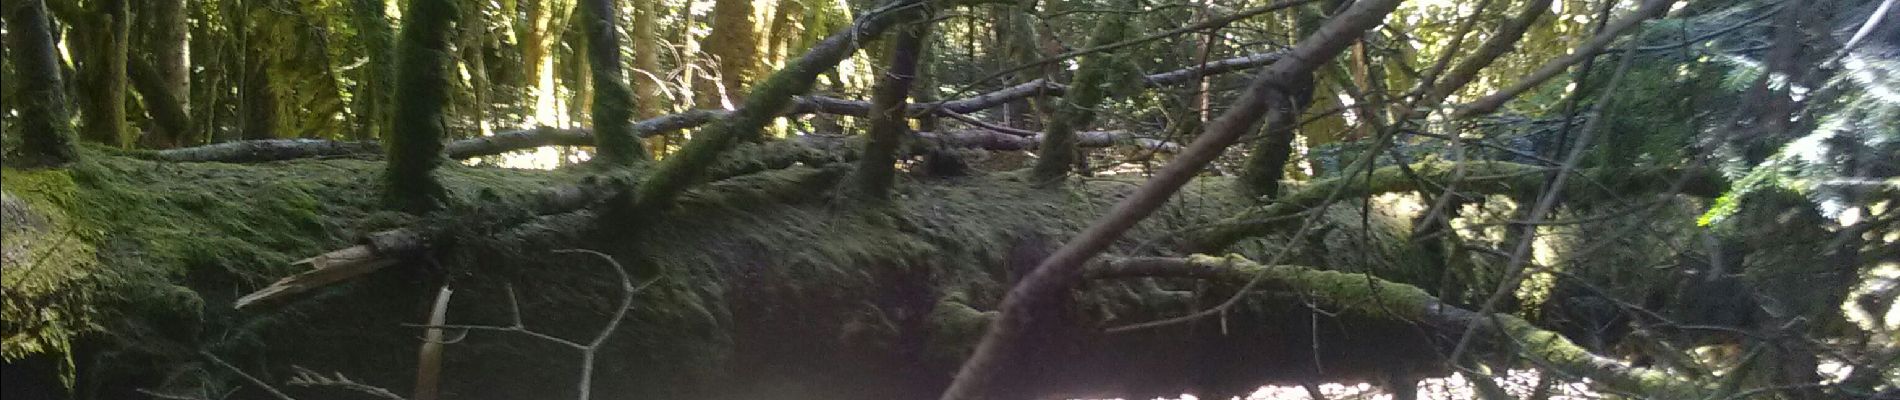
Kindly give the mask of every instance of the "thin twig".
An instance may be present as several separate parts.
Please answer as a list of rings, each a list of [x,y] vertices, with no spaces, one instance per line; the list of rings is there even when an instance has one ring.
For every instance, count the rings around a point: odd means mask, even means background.
[[[225,368],[261,389],[281,400],[297,400],[285,394],[271,385],[245,372],[241,369],[229,363],[206,350],[200,350],[199,354],[215,364]]]

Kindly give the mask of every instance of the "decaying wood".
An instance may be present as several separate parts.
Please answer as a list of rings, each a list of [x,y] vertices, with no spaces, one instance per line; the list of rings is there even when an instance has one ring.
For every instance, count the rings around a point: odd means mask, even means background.
[[[363,244],[326,253],[294,262],[292,266],[308,267],[308,271],[281,279],[264,288],[241,297],[235,303],[235,308],[242,309],[294,295],[366,274],[397,263],[398,259],[385,256],[397,251],[422,247],[423,243],[422,233],[414,230],[400,229],[373,233]]]

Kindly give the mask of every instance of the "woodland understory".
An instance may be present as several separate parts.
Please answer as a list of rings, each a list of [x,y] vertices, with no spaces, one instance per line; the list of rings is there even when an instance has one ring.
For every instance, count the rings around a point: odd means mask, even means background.
[[[1419,381],[1457,375],[1478,399],[1900,399],[1900,9],[1893,0],[1539,0],[1415,1],[881,0],[877,1],[355,0],[6,0],[0,106],[4,395],[10,399],[744,399],[1242,398],[1264,385],[1301,386],[1368,382],[1393,399],[1420,399]],[[1512,371],[1534,371],[1532,385],[1505,385]]]

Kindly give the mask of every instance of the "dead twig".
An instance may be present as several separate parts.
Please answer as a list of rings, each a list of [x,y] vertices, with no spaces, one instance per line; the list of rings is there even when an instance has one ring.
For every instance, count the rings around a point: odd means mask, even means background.
[[[519,303],[511,286],[507,291],[512,324],[505,326],[442,324],[412,325],[405,326],[424,329],[451,329],[508,332],[520,334],[574,349],[581,353],[581,376],[578,383],[578,400],[588,400],[591,396],[591,384],[597,351],[618,328],[631,308],[634,296],[663,277],[658,277],[636,286],[624,266],[608,255],[597,251],[582,249],[562,249],[553,252],[563,254],[588,254],[599,258],[611,265],[618,276],[622,293],[620,304],[605,326],[585,343],[534,331],[527,328],[522,320]]]

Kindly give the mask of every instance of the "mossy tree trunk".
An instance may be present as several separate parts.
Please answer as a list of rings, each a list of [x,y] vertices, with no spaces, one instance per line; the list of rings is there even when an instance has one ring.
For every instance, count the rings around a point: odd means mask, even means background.
[[[745,95],[759,71],[763,55],[762,38],[765,34],[760,11],[770,9],[759,5],[768,0],[717,0],[714,5],[711,18],[712,29],[704,45],[716,59],[720,76],[716,85],[709,81],[700,88],[700,97],[716,105],[722,99],[736,99]]]
[[[189,110],[189,60],[187,56],[188,21],[182,0],[154,0],[141,3],[135,29],[138,54],[129,58],[127,69],[131,83],[138,91],[142,103],[157,131],[144,141],[156,147],[167,147],[192,144],[189,137],[192,131]]]
[[[772,10],[772,18],[764,37],[766,41],[763,45],[763,63],[765,67],[775,68],[779,67],[799,50],[796,46],[803,35],[803,21],[805,12],[802,0],[778,0]]]
[[[80,128],[81,136],[90,141],[123,148],[132,147],[134,138],[126,123],[127,59],[128,55],[131,11],[127,0],[103,0],[67,19],[84,28],[71,30],[72,50],[75,63],[81,123]]]
[[[10,162],[25,166],[53,166],[71,163],[77,159],[77,152],[61,82],[60,71],[46,7],[43,0],[21,0],[8,2],[0,12],[9,30],[6,40],[6,54],[13,67],[15,81],[8,84],[17,91],[13,98],[18,99],[21,142],[18,153],[7,155]]]
[[[591,107],[598,158],[611,165],[628,165],[647,158],[647,152],[631,124],[638,100],[628,86],[623,71],[618,28],[618,8],[615,0],[582,0],[581,13],[587,36],[588,58],[595,98]]]
[[[354,108],[358,124],[354,134],[354,139],[365,140],[391,136],[388,128],[393,116],[393,92],[396,67],[393,53],[395,40],[393,30],[386,12],[387,0],[352,0],[350,5],[352,21],[368,61],[362,68],[353,96],[355,101]]]
[[[919,59],[919,66],[916,72],[916,77],[912,87],[911,97],[915,98],[917,104],[930,103],[938,101],[938,83],[936,79],[938,72],[938,52],[933,40],[927,40],[921,45]],[[939,116],[935,113],[916,117],[917,130],[925,132],[937,132],[939,128]]]
[[[998,17],[996,29],[996,39],[1001,50],[997,68],[1012,68],[1034,62],[1045,56],[1039,43],[1039,35],[1031,16],[1036,5],[1032,2],[1024,2],[1017,4],[997,4],[992,10]],[[1045,108],[1040,97],[1009,103],[1004,111],[1004,123],[1018,126],[1033,126],[1042,122],[1030,120],[1043,117]],[[1028,69],[1014,73],[1012,82],[1021,83],[1041,79],[1053,79],[1061,71],[1053,65]]]
[[[555,62],[555,44],[563,35],[574,4],[572,0],[527,0],[519,4],[526,9],[522,14],[526,19],[520,22],[517,30],[521,33],[520,44],[522,48],[522,63],[529,93],[533,101],[533,124],[550,125],[558,123],[558,86]]]
[[[1076,137],[1076,131],[1087,127],[1094,119],[1101,104],[1114,87],[1127,85],[1122,80],[1132,71],[1124,57],[1114,53],[1097,53],[1083,57],[1067,96],[1053,102],[1055,110],[1043,133],[1043,140],[1038,150],[1038,159],[1032,171],[1034,181],[1044,184],[1055,183],[1064,179],[1082,160]],[[1130,13],[1116,13],[1108,17],[1091,36],[1088,47],[1099,47],[1118,42],[1130,35]],[[1135,7],[1131,2],[1118,2],[1129,8]]]
[[[632,4],[633,14],[631,31],[633,54],[633,73],[627,77],[635,97],[634,116],[639,119],[653,118],[662,115],[666,109],[660,105],[667,102],[663,85],[665,76],[659,58],[662,42],[658,31],[661,8],[657,1],[636,1]]]
[[[920,56],[925,51],[930,33],[929,23],[920,23],[909,26],[899,27],[889,45],[890,60],[872,93],[869,138],[858,167],[859,190],[868,198],[888,201],[894,180],[898,150],[910,135],[909,118],[907,114],[907,99],[919,70]]]
[[[1261,128],[1261,138],[1253,142],[1240,174],[1243,184],[1236,187],[1244,195],[1256,198],[1279,196],[1279,184],[1293,155],[1293,143],[1304,109],[1310,101],[1314,88],[1314,72],[1289,80],[1290,84],[1280,89],[1267,100],[1266,120]],[[1296,37],[1304,37],[1318,30],[1326,21],[1322,14],[1324,5],[1311,5],[1295,8],[1291,30],[1295,31]],[[1373,117],[1361,115],[1361,120]]]
[[[453,83],[448,74],[454,58],[448,48],[453,26],[460,15],[457,2],[452,0],[411,0],[404,16],[397,49],[398,73],[396,77],[397,100],[391,135],[388,139],[388,164],[384,174],[384,196],[386,205],[399,209],[414,211],[423,211],[438,208],[445,195],[444,189],[432,173],[445,159],[442,153],[446,127],[447,90]]]

